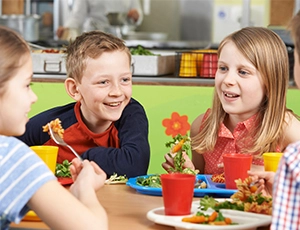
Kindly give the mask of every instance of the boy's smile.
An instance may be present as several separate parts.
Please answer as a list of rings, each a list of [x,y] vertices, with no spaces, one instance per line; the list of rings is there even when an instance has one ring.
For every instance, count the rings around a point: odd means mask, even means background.
[[[77,84],[77,90],[80,95],[81,109],[83,119],[90,130],[96,133],[100,133],[106,130],[112,122],[119,119],[125,107],[129,103],[132,93],[132,74],[130,68],[130,63],[128,55],[122,51],[113,51],[111,52],[105,52],[95,59],[89,58],[86,64],[86,69],[82,78],[81,83]]]

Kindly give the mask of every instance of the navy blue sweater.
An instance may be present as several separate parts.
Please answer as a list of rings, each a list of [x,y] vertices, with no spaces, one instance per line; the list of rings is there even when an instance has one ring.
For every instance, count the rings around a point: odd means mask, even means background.
[[[120,148],[110,147],[103,147],[99,146],[90,148],[81,154],[83,158],[96,162],[106,173],[108,177],[114,173],[121,175],[125,175],[128,177],[133,177],[147,174],[150,157],[150,148],[148,140],[148,120],[145,112],[141,104],[132,98],[130,102],[125,108],[119,120],[114,123],[115,126],[118,132],[119,144]],[[18,138],[30,146],[49,144],[50,135],[42,131],[42,126],[55,119],[59,118],[65,131],[70,127],[77,123],[80,127],[80,124],[76,118],[74,110],[75,103],[71,103],[66,105],[50,109],[32,117],[26,126],[26,132]],[[69,143],[72,147],[72,144],[76,145],[76,137],[73,143]]]

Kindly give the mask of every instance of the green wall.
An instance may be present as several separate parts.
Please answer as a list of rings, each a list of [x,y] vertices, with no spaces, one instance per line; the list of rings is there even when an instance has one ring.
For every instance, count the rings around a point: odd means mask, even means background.
[[[164,171],[161,166],[161,164],[164,160],[163,156],[168,150],[165,146],[166,142],[173,139],[165,134],[165,128],[162,124],[162,120],[166,118],[171,118],[171,114],[176,111],[180,116],[187,115],[189,124],[191,124],[198,114],[205,112],[208,107],[210,107],[212,101],[213,87],[195,86],[168,86],[146,85],[133,85],[133,97],[139,101],[145,108],[149,122],[149,138],[151,149],[151,159],[148,173],[163,173]],[[52,107],[65,104],[72,101],[65,91],[63,83],[46,83],[34,82],[32,86],[33,91],[38,95],[38,101],[33,105],[29,116],[32,116],[42,111]],[[289,89],[288,94],[288,107],[290,108],[296,113],[300,115],[300,90],[294,89]]]

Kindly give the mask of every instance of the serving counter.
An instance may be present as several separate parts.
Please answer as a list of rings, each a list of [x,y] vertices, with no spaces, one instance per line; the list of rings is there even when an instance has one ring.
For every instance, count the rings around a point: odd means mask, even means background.
[[[173,75],[167,75],[163,76],[133,76],[132,80],[134,85],[154,85],[185,86],[214,86],[214,79],[208,78],[186,78],[176,77]],[[33,82],[58,82],[63,83],[66,78],[66,74],[34,74],[33,77]]]

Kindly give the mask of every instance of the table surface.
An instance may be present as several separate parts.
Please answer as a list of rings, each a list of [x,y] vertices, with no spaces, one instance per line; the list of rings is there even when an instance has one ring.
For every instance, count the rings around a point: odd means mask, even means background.
[[[174,228],[172,227],[162,225],[158,225],[147,219],[146,215],[149,210],[159,207],[163,206],[163,202],[162,197],[158,196],[153,196],[145,195],[138,193],[132,188],[126,185],[122,184],[116,184],[114,185],[106,185],[98,191],[97,196],[99,200],[103,206],[106,210],[109,218],[109,229],[112,230],[127,229],[152,230],[174,230]],[[10,227],[13,229],[50,229],[42,222],[27,221],[23,221],[19,224],[12,223]]]
[[[147,212],[155,208],[162,207],[163,205],[163,201],[161,196],[156,196],[144,195],[139,193],[134,189],[124,184],[117,184],[113,185],[106,185],[98,191],[97,196],[99,200],[107,212],[109,220],[109,230],[129,229],[150,230],[174,230],[173,227],[156,224],[152,221],[148,220],[146,216]],[[27,221],[23,221],[19,224],[12,223],[10,227],[14,230],[19,229],[49,229],[49,227],[42,222]],[[200,198],[195,197],[194,200],[195,201],[199,200]],[[261,230],[266,228],[258,228]]]

